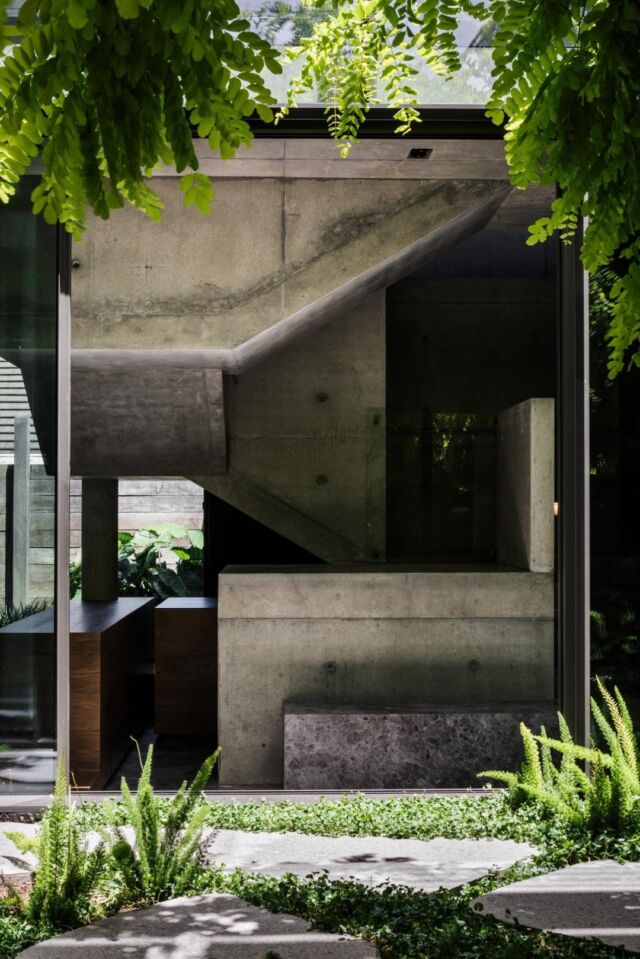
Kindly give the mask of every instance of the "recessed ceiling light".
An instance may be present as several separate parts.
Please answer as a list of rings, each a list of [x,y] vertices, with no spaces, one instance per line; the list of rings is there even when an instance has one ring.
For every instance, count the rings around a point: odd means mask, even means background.
[[[411,159],[428,159],[432,154],[433,150],[430,148],[413,148],[409,151],[408,158]]]

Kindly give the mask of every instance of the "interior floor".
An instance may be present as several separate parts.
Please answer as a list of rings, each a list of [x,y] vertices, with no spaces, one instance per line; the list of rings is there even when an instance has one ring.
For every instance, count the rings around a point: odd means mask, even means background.
[[[152,768],[152,784],[155,790],[175,790],[182,781],[191,781],[204,761],[211,753],[215,747],[209,737],[156,735],[155,730],[150,727],[140,736],[137,744],[133,744],[127,756],[105,785],[105,790],[119,790],[123,776],[131,787],[135,785],[140,773],[140,756],[145,757],[149,746],[153,744],[154,752]],[[207,785],[208,789],[217,788],[217,772],[215,769]]]

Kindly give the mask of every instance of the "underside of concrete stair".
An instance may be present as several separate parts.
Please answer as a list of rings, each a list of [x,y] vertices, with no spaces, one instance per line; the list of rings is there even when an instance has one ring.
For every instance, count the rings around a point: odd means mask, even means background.
[[[81,265],[91,279],[78,284],[73,305],[79,329],[72,356],[72,472],[78,475],[222,475],[227,469],[226,404],[221,375],[241,376],[285,351],[305,343],[330,323],[349,322],[355,312],[392,283],[414,271],[425,259],[483,228],[510,190],[501,180],[451,180],[422,183],[367,183],[367,202],[354,203],[357,184],[306,182],[287,197],[278,232],[265,236],[259,256],[235,263],[235,281],[220,275],[221,265],[212,260],[206,281],[201,273],[176,277],[177,293],[167,301],[162,283],[129,290],[125,277],[112,285],[94,279],[100,263],[107,274],[122,264],[123,249],[115,249],[108,232],[95,231]],[[241,244],[253,239],[246,183],[234,184],[235,224],[225,224],[224,243]],[[170,232],[160,234],[158,248],[147,254],[149,272],[176,240]],[[352,363],[351,344],[347,338],[343,363]],[[92,317],[99,332],[88,333],[87,316]],[[171,309],[171,336],[162,324]],[[128,292],[138,299],[133,303],[122,303]],[[96,288],[103,292],[99,313]]]

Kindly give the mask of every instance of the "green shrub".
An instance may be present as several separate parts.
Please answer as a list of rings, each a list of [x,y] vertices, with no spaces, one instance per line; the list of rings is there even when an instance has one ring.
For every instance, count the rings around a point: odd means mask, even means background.
[[[34,887],[28,902],[27,915],[38,928],[50,931],[55,931],[74,928],[90,920],[94,913],[93,896],[104,873],[106,862],[105,847],[101,842],[93,852],[86,852],[82,837],[74,818],[74,807],[68,798],[64,765],[60,763],[57,774],[53,802],[44,815],[35,848],[38,858]]]
[[[594,836],[608,830],[622,836],[640,829],[640,787],[638,743],[629,712],[622,696],[616,687],[612,696],[601,681],[596,679],[602,706],[592,697],[591,710],[596,734],[590,748],[575,745],[565,719],[559,714],[560,739],[549,738],[544,729],[536,736],[522,723],[520,727],[524,750],[524,761],[519,772],[487,771],[478,775],[506,782],[513,806],[533,802],[558,815],[574,826],[585,828]]]
[[[138,904],[146,904],[189,893],[205,864],[203,834],[209,807],[200,800],[219,756],[219,749],[205,760],[190,786],[183,782],[175,796],[164,805],[162,819],[159,804],[155,797],[151,782],[153,747],[150,746],[140,776],[135,797],[124,779],[121,784],[122,800],[134,834],[134,842],[130,842],[125,829],[114,824],[111,828],[112,841],[110,856],[121,890],[121,900]]]
[[[203,534],[201,530],[188,529],[175,524],[168,523],[152,528],[142,529],[134,534],[123,532],[118,533],[118,574],[119,594],[123,596],[155,596],[161,599],[179,596],[201,596],[203,583]],[[82,584],[82,565],[80,560],[69,566],[71,597],[80,593]],[[166,560],[167,553],[173,554],[177,561],[174,565],[169,565]]]

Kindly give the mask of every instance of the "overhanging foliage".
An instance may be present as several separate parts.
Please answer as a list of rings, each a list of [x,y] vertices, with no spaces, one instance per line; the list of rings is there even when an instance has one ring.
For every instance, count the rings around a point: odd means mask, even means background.
[[[174,165],[179,172],[189,170],[180,183],[185,203],[208,213],[213,191],[210,178],[198,173],[198,161],[192,141],[192,124],[226,158],[252,139],[246,118],[255,112],[270,120],[273,99],[261,72],[281,70],[273,47],[250,30],[233,0],[39,0],[26,0],[20,11],[16,42],[0,69],[0,200],[8,202],[16,185],[42,147],[44,173],[32,196],[35,213],[42,213],[49,224],[59,221],[78,237],[83,230],[87,205],[103,218],[126,201],[158,220],[162,204],[144,176],[159,164]],[[0,22],[6,22],[7,0],[0,0]]]
[[[493,23],[491,44],[494,49],[493,87],[487,110],[497,124],[506,120],[506,151],[512,183],[523,189],[531,184],[558,185],[561,193],[548,215],[531,226],[530,244],[542,241],[554,233],[570,241],[583,219],[588,220],[582,248],[583,263],[589,272],[614,262],[619,278],[612,288],[613,313],[609,333],[611,375],[619,373],[628,357],[640,366],[640,69],[640,6],[633,0],[491,0],[486,4],[462,0],[331,0],[337,16],[321,22],[290,56],[303,58],[300,73],[291,90],[290,103],[303,92],[318,88],[326,101],[330,130],[348,152],[370,107],[380,96],[397,109],[398,132],[406,132],[417,123],[416,58],[450,79],[462,66],[454,33],[463,15],[481,18]],[[315,0],[320,7],[330,0]]]

